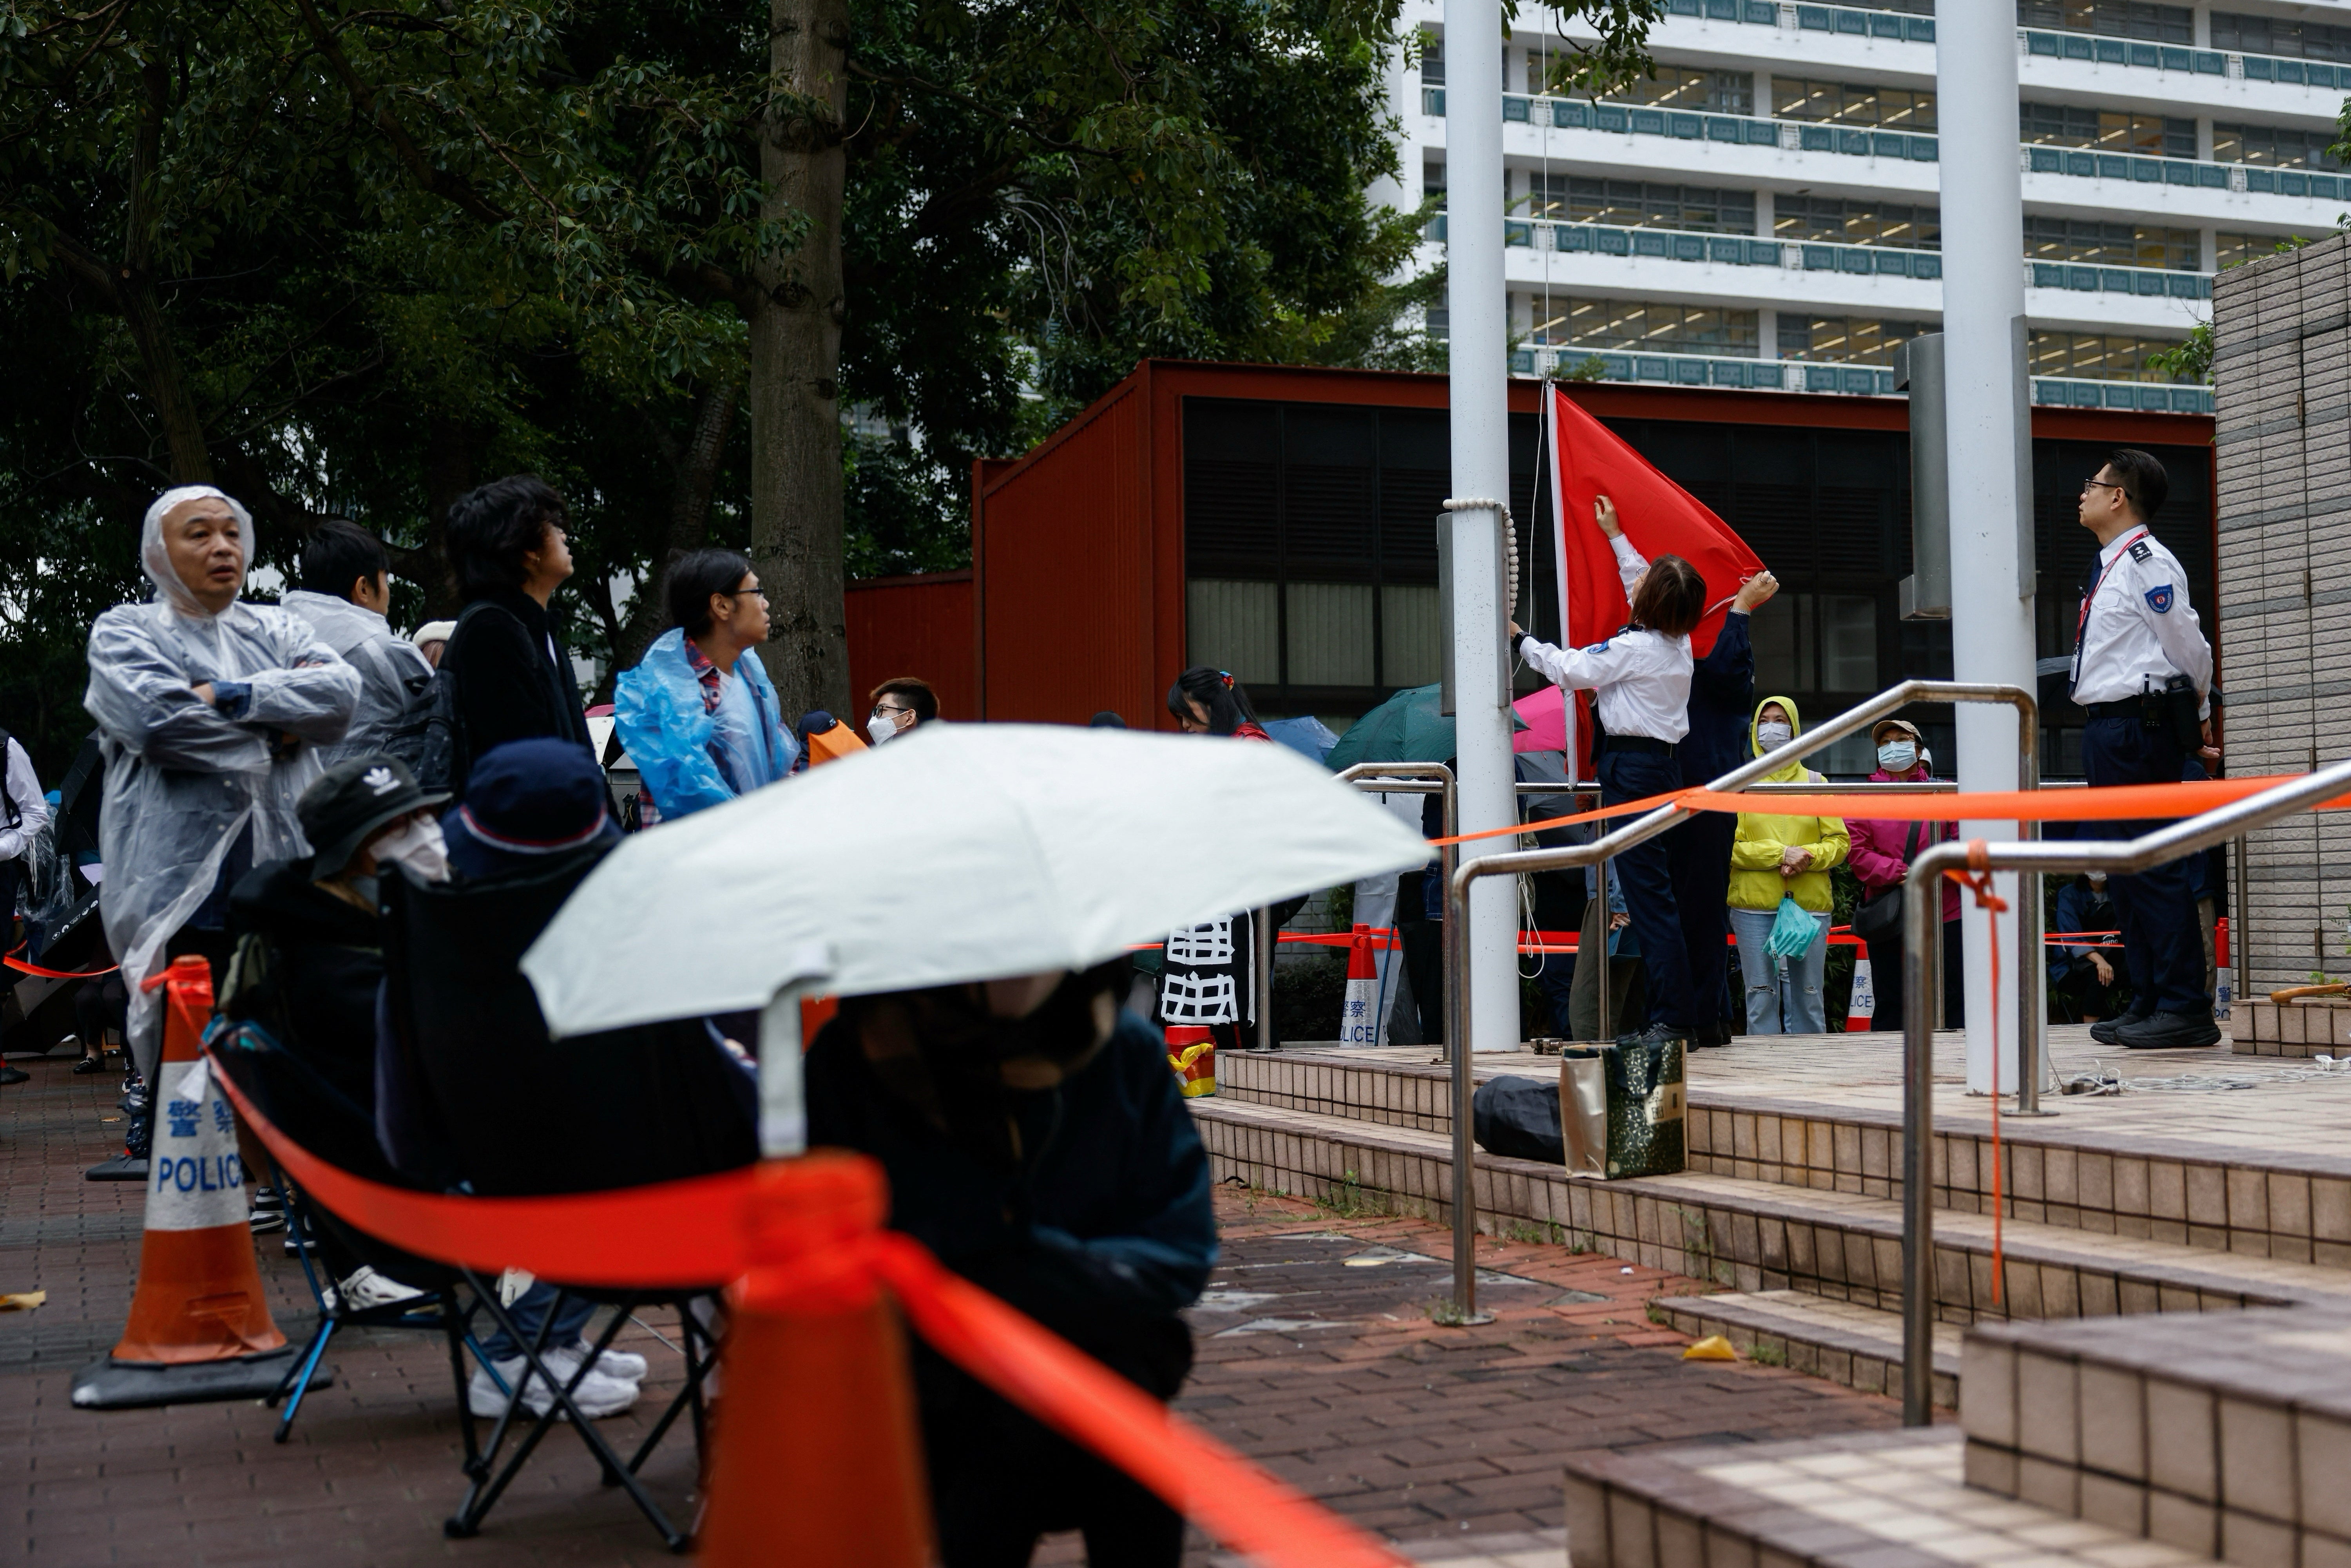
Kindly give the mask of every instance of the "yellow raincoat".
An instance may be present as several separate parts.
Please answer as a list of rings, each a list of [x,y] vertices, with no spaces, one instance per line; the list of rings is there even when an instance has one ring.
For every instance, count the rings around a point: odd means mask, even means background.
[[[1850,839],[1843,818],[1794,816],[1740,813],[1733,844],[1728,903],[1733,908],[1761,911],[1777,909],[1783,893],[1793,896],[1802,909],[1823,914],[1834,907],[1830,869],[1846,861]],[[1750,721],[1750,753],[1761,754],[1755,743],[1756,726],[1764,708],[1776,704],[1787,713],[1792,730],[1801,735],[1801,718],[1795,704],[1786,697],[1771,696],[1760,702]],[[1784,850],[1792,845],[1811,850],[1813,858],[1808,868],[1791,878],[1782,878],[1778,871]],[[1768,782],[1823,781],[1823,776],[1794,760],[1765,777]]]

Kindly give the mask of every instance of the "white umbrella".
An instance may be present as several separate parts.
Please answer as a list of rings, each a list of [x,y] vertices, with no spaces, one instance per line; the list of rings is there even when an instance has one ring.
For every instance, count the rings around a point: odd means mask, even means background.
[[[1394,815],[1284,746],[1047,725],[935,725],[728,803],[630,838],[583,882],[521,961],[556,1037],[655,1020],[763,1008],[789,985],[846,996],[1089,966],[1183,926],[1324,887],[1423,865],[1431,851]]]

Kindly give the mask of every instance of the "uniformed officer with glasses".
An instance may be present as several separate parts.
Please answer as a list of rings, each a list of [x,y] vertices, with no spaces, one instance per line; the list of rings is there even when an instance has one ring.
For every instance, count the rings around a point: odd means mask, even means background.
[[[2148,525],[2168,492],[2163,465],[2145,451],[2120,447],[2082,487],[2078,517],[2101,547],[2079,606],[2072,695],[2089,714],[2082,742],[2087,782],[2094,787],[2179,782],[2186,759],[2211,752],[2210,684],[2214,660],[2188,593],[2188,579],[2176,557],[2151,535]],[[2189,861],[2181,860],[2107,881],[2121,930],[2132,999],[2127,1014],[2092,1026],[2094,1040],[2136,1049],[2204,1047],[2218,1042]],[[2158,824],[2117,821],[2110,825],[2114,837],[2135,837]]]

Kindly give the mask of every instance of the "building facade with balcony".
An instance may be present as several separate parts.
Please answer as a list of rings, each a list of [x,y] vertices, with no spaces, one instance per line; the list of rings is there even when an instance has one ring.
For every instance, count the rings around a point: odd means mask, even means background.
[[[1891,392],[1894,346],[1939,324],[1941,272],[1933,0],[1885,0],[1876,7],[1743,0],[1668,0],[1669,14],[1650,34],[1655,78],[1597,102],[1546,89],[1578,35],[1548,30],[1550,14],[1529,6],[1504,47],[1506,211],[1487,220],[1505,225],[1513,371],[1520,374],[1849,394]],[[2351,204],[2351,176],[2327,151],[2351,84],[2351,3],[2170,5],[2138,0],[2016,0],[2023,220],[2017,257],[2025,277],[2032,396],[2036,403],[2209,413],[2210,390],[2147,363],[2209,317],[2213,273],[2288,238],[2330,233]],[[1406,0],[1418,44],[1391,77],[1407,187],[1377,188],[1374,198],[1407,208],[1447,189],[1443,0]],[[1447,226],[1468,217],[1441,209],[1431,222],[1424,262],[1441,260]]]

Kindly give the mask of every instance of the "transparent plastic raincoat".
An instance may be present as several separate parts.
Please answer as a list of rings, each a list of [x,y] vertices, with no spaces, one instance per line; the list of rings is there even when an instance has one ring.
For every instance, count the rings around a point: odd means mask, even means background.
[[[418,647],[393,632],[384,616],[334,595],[297,589],[281,596],[281,606],[301,618],[324,643],[358,672],[361,683],[359,706],[342,740],[319,748],[322,768],[372,752],[387,752],[413,768],[421,758],[423,736],[423,707],[434,668]]]
[[[725,802],[789,775],[799,748],[781,714],[779,699],[755,653],[740,655],[716,713],[705,712],[702,687],[685,654],[684,629],[674,626],[655,640],[636,667],[620,674],[615,687],[615,723],[623,746],[664,821]]]
[[[160,1003],[142,983],[161,967],[165,945],[211,894],[230,848],[249,827],[255,862],[308,853],[294,812],[298,797],[323,770],[319,749],[342,738],[359,700],[360,679],[304,622],[283,609],[236,602],[214,616],[179,581],[162,541],[162,517],[181,502],[210,496],[227,501],[245,526],[249,561],[251,519],[244,507],[210,486],[166,491],[146,515],[141,549],[141,567],[158,591],[152,601],[106,610],[93,624],[87,654],[90,676],[84,705],[97,721],[106,771],[100,833],[102,923],[129,992],[128,1035],[141,1071],[152,1076],[160,1042]],[[193,685],[235,683],[248,687],[243,716],[233,720],[194,695]],[[271,760],[270,731],[287,732],[303,742],[283,760]]]

